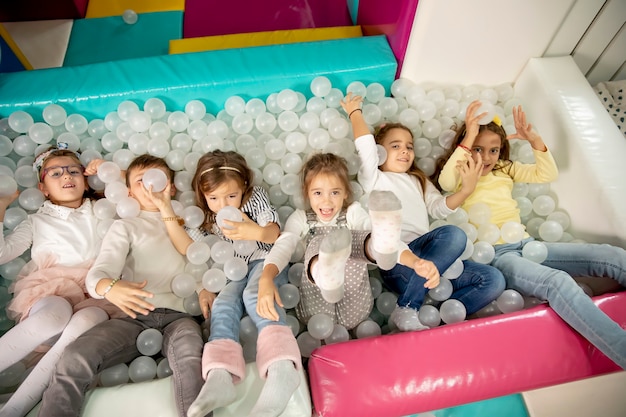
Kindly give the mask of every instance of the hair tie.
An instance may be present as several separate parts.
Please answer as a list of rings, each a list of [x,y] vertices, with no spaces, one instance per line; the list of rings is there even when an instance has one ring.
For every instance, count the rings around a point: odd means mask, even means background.
[[[493,118],[493,122],[497,125],[501,127],[502,126],[502,122],[498,115],[496,113]]]

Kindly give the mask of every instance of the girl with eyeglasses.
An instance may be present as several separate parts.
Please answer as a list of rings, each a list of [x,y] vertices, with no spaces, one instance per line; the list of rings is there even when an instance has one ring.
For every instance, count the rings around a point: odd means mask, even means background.
[[[20,272],[18,278],[8,289],[15,295],[7,306],[7,317],[18,323],[0,338],[0,373],[23,359],[29,359],[32,352],[45,352],[34,368],[0,411],[0,416],[24,416],[38,403],[47,385],[55,365],[64,348],[81,334],[98,323],[107,320],[110,315],[124,315],[118,309],[104,300],[89,299],[85,286],[85,278],[88,270],[100,249],[101,238],[97,230],[99,220],[94,214],[92,201],[86,195],[88,187],[84,169],[77,154],[67,149],[53,148],[40,154],[35,160],[34,167],[40,180],[38,187],[47,199],[37,212],[31,214],[10,233],[5,236],[0,235],[0,265],[5,264],[20,256],[30,248],[31,259]],[[3,225],[6,210],[19,194],[18,190],[12,195],[0,197],[0,225]],[[91,162],[88,166],[88,173],[95,173],[101,160]]]

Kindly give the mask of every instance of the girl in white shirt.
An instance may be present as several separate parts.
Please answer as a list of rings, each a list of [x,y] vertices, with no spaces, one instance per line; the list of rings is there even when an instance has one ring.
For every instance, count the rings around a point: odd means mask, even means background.
[[[453,194],[444,197],[415,164],[415,154],[413,148],[413,133],[405,126],[397,122],[379,126],[374,136],[363,118],[361,107],[362,98],[348,94],[341,103],[352,124],[356,148],[361,161],[358,178],[365,191],[386,190],[394,192],[402,202],[402,239],[416,255],[432,261],[442,275],[465,250],[467,237],[461,229],[452,225],[444,225],[429,232],[429,215],[434,218],[441,219],[454,212],[473,191],[480,176],[481,164],[472,162],[464,166],[460,173],[464,185]],[[453,288],[452,298],[463,302],[468,315],[473,314],[498,297],[505,288],[505,281],[501,272],[493,267],[466,260],[461,275],[451,281]],[[430,286],[426,278],[399,264],[390,269],[381,268],[381,274],[386,284],[399,294],[398,305],[403,313],[395,316],[404,318],[413,316],[412,322],[417,320],[417,313]],[[387,159],[381,164],[378,159],[377,145],[381,145],[387,153]],[[400,323],[395,323],[403,330]]]
[[[308,210],[295,210],[288,219],[281,235],[265,260],[259,299],[259,314],[272,319],[275,314],[271,309],[274,301],[273,278],[286,267],[299,241],[306,244],[304,266],[300,286],[301,298],[296,310],[299,319],[306,323],[315,314],[324,313],[348,329],[353,328],[368,317],[372,309],[373,299],[367,268],[368,263],[388,264],[389,269],[399,262],[434,280],[439,278],[434,264],[417,257],[400,241],[400,202],[391,192],[374,193],[370,196],[369,215],[358,202],[352,202],[352,194],[347,165],[344,159],[331,153],[313,154],[302,167],[302,192],[310,206]],[[268,289],[263,290],[265,284]]]
[[[37,212],[30,215],[7,236],[0,235],[0,264],[4,264],[22,255],[27,249],[31,248],[31,259],[20,272],[18,280],[10,286],[10,290],[15,295],[7,307],[7,316],[18,323],[0,338],[0,372],[21,360],[47,342],[53,346],[42,346],[43,351],[50,348],[0,411],[0,416],[25,416],[40,399],[63,349],[81,334],[98,323],[108,319],[108,314],[119,313],[117,309],[107,302],[88,298],[85,282],[85,277],[100,248],[101,238],[97,233],[98,219],[94,214],[91,201],[83,196],[88,188],[84,169],[77,155],[60,144],[58,148],[54,148],[42,153],[35,159],[34,168],[38,173],[40,181],[38,186],[47,199]],[[19,196],[18,191],[11,196],[0,197],[0,221],[4,220],[6,209]],[[96,160],[88,166],[88,173],[95,173]]]

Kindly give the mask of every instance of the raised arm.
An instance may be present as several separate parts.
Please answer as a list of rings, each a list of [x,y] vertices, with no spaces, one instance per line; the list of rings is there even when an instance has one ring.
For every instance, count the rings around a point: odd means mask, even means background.
[[[353,130],[354,138],[355,139],[367,134],[371,133],[363,117],[362,107],[363,97],[352,95],[352,93],[348,93],[340,103],[351,122]]]

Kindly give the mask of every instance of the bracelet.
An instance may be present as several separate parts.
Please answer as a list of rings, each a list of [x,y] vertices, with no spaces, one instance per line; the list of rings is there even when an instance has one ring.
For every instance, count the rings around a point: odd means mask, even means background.
[[[119,277],[114,279],[113,279],[104,291],[102,295],[103,299],[108,293],[112,288],[120,279]]]
[[[459,144],[456,146],[466,151],[471,154],[471,149],[464,145],[460,144]]]
[[[353,110],[349,113],[348,118],[349,116],[349,120],[354,112],[359,111],[362,113],[362,109],[358,108]]]
[[[164,222],[173,221],[177,221],[180,226],[183,226],[185,222],[184,219],[178,216],[172,216],[170,217],[162,217],[162,219]]]

